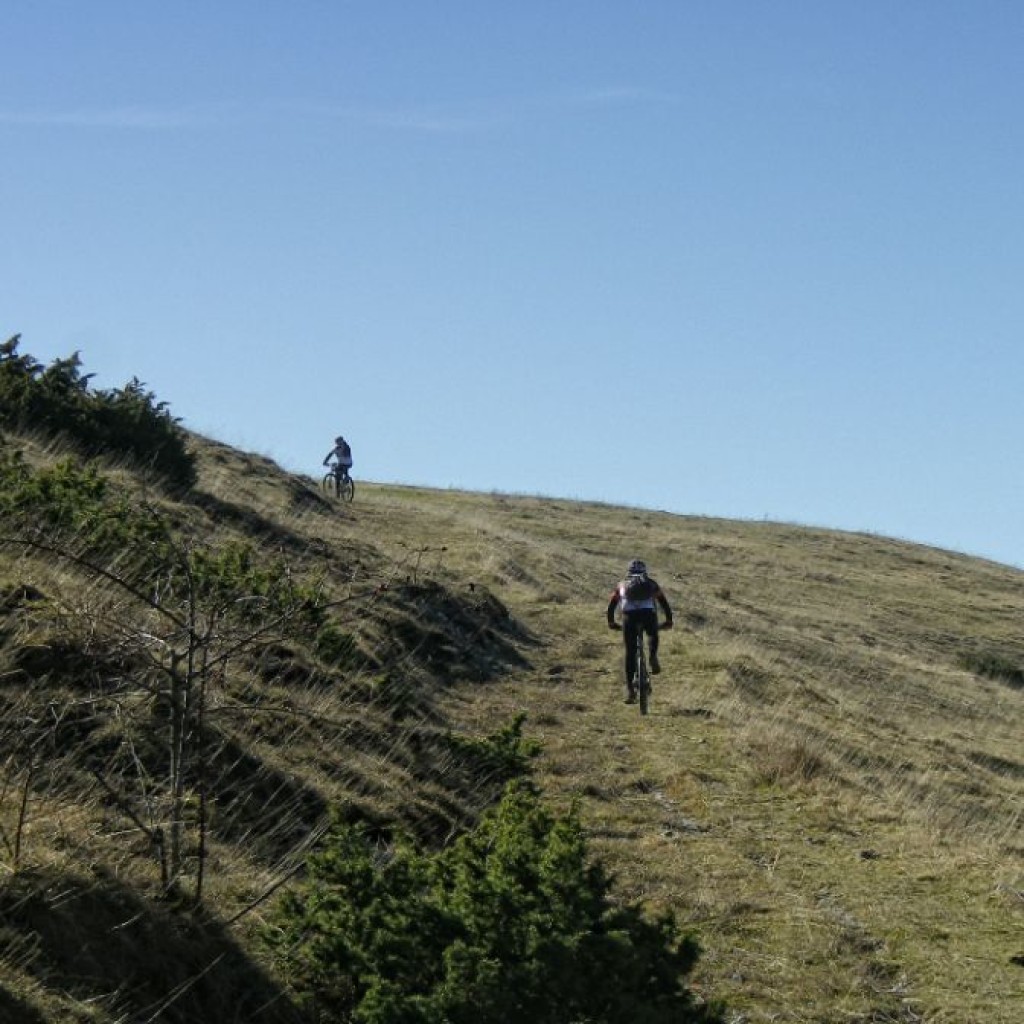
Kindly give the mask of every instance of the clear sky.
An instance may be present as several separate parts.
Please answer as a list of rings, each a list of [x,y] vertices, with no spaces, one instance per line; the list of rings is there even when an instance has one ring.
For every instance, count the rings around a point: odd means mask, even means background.
[[[99,387],[141,378],[188,426],[312,475],[339,431],[353,443],[356,478],[619,502],[689,514],[776,520],[878,533],[1024,565],[1024,417],[1024,4],[1016,0],[558,0],[217,0],[0,0],[0,336],[22,333],[22,350],[45,362],[78,349]]]

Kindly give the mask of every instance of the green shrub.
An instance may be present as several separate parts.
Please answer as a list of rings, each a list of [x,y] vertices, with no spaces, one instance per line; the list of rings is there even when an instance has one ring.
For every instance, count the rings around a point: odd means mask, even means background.
[[[525,713],[519,713],[510,724],[483,738],[475,738],[449,733],[445,739],[448,747],[474,768],[474,776],[483,779],[498,777],[505,782],[529,773],[530,761],[540,752],[539,743],[523,737],[523,727],[527,717]]]
[[[125,582],[160,595],[161,603],[180,606],[193,602],[219,617],[228,614],[238,621],[253,623],[287,618],[292,627],[312,631],[320,627],[325,617],[323,597],[318,586],[295,577],[281,561],[264,561],[251,545],[234,542],[217,547],[183,540],[173,523],[156,508],[133,501],[115,489],[94,465],[82,465],[69,458],[34,471],[18,450],[0,444],[0,517],[8,534],[38,547],[46,547],[100,566],[116,562],[116,575]]]
[[[128,579],[143,579],[161,571],[175,556],[168,525],[153,510],[132,503],[111,489],[107,480],[94,465],[82,465],[71,459],[65,459],[38,470],[32,470],[18,449],[0,448],[0,516],[8,533],[82,557],[102,560],[117,556],[119,572]]]
[[[612,902],[610,880],[600,865],[590,862],[581,825],[574,813],[557,818],[544,807],[534,786],[519,781],[510,785],[499,805],[473,830],[439,853],[425,855],[401,840],[385,848],[374,847],[360,828],[336,824],[320,851],[311,858],[307,881],[280,901],[266,934],[281,971],[316,1021],[367,1024],[681,1024],[721,1021],[718,1009],[698,1005],[684,982],[698,955],[695,942],[680,935],[670,914],[648,920],[636,906]]]
[[[324,620],[323,599],[317,584],[304,583],[293,577],[287,565],[280,561],[264,562],[252,545],[240,542],[230,542],[216,548],[195,546],[188,553],[188,564],[197,596],[205,605],[225,607],[232,605],[237,618],[251,620],[286,616],[293,625],[312,630],[320,626]]]
[[[113,451],[128,457],[134,464],[150,468],[170,483],[186,489],[192,487],[196,480],[195,456],[186,450],[185,435],[179,426],[179,421],[170,414],[167,404],[160,401],[135,377],[123,388],[95,393],[92,414],[96,435],[95,444],[97,452]]]
[[[37,430],[66,439],[88,456],[119,456],[151,469],[171,485],[190,488],[196,481],[195,457],[187,451],[185,434],[164,403],[135,378],[122,388],[96,392],[89,387],[90,375],[82,375],[79,353],[44,366],[32,357],[18,353],[20,337],[16,335],[0,346],[0,427]]]

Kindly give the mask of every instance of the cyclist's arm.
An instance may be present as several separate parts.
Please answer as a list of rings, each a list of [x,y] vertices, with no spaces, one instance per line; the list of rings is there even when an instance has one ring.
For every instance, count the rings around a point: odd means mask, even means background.
[[[662,609],[665,617],[665,625],[671,625],[673,621],[673,612],[667,599],[659,586],[655,594],[655,598]]]
[[[619,606],[620,602],[620,597],[618,587],[611,595],[607,608],[607,619],[609,626],[615,626],[615,613]]]

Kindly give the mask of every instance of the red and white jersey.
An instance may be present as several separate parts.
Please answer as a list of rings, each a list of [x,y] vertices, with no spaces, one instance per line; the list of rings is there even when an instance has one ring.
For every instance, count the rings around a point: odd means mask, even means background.
[[[613,594],[613,601],[617,597],[619,611],[623,613],[655,609],[657,602],[666,603],[660,587],[654,579],[645,576],[625,579],[618,584],[616,590]]]

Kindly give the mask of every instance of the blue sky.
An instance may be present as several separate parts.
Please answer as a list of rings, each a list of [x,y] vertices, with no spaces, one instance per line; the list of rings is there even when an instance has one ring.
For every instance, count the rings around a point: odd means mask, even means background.
[[[312,474],[339,431],[352,441],[357,478],[602,500],[701,515],[777,520],[879,533],[1024,565],[1021,386],[1024,375],[1024,4],[994,0],[708,0],[471,2],[467,0],[199,2],[0,0],[0,333],[45,362],[78,349],[100,387],[140,377],[191,427]]]

